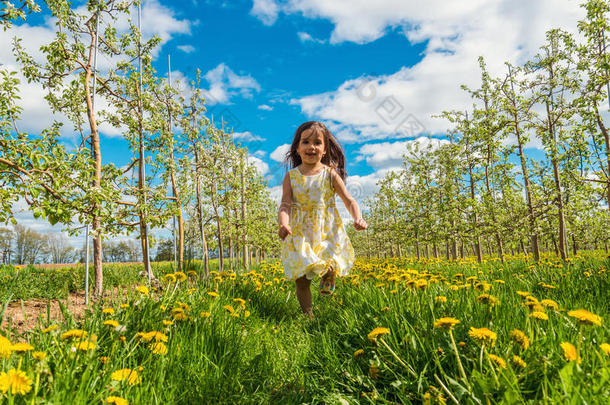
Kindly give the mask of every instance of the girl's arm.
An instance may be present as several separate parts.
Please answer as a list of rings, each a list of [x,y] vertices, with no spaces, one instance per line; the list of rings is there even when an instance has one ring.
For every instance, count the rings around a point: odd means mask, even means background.
[[[292,200],[292,194],[290,184],[290,180],[289,173],[286,173],[282,185],[282,197],[278,214],[278,219],[279,227],[278,234],[281,239],[285,239],[287,235],[292,233],[289,224],[290,213]]]
[[[361,230],[366,229],[367,225],[362,216],[358,205],[356,201],[349,193],[343,181],[339,175],[335,170],[331,168],[331,174],[332,184],[333,188],[342,200],[348,211],[352,217],[354,221],[354,226],[356,230]]]

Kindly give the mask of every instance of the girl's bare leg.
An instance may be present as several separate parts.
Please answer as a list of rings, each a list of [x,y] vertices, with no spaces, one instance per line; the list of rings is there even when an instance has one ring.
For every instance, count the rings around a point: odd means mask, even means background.
[[[310,288],[311,280],[308,280],[304,275],[296,280],[296,294],[303,313],[309,316],[313,316],[312,307],[312,296]]]

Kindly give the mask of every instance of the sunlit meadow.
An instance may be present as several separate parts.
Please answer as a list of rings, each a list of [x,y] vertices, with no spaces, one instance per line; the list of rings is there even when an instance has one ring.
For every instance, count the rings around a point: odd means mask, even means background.
[[[213,272],[205,283],[196,264],[188,272],[171,273],[169,265],[155,267],[162,279],[160,288],[138,283],[137,266],[118,266],[108,273],[108,286],[129,285],[128,292],[95,303],[81,324],[67,318],[60,324],[42,317],[37,328],[20,334],[10,326],[0,332],[0,394],[6,404],[67,403],[161,404],[218,403],[461,403],[605,403],[610,396],[609,261],[604,253],[583,253],[564,264],[549,256],[536,265],[524,257],[512,257],[504,263],[488,258],[482,265],[471,259],[454,262],[403,258],[358,260],[351,275],[340,280],[334,295],[328,299],[314,292],[314,320],[301,315],[294,294],[294,284],[285,280],[280,263],[267,262],[247,273]],[[60,296],[80,283],[82,268],[43,271],[26,287],[35,293]],[[17,273],[37,269],[2,268],[0,291],[5,301],[29,297],[24,289],[15,289]]]

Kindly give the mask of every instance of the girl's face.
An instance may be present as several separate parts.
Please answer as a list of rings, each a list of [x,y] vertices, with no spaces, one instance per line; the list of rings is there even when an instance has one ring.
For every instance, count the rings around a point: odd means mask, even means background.
[[[326,151],[323,133],[319,131],[312,132],[312,129],[307,129],[301,133],[301,135],[297,151],[303,163],[315,165],[320,162]]]

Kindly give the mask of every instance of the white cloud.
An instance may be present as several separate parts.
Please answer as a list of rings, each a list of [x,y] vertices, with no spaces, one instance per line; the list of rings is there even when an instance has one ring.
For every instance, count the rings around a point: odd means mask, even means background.
[[[254,152],[253,151],[252,155],[257,157],[262,158],[266,156],[267,152],[263,150],[258,150]]]
[[[265,176],[268,173],[269,169],[269,165],[259,158],[255,156],[250,155],[249,157],[248,155],[248,162],[255,167],[261,176]]]
[[[266,140],[260,136],[252,134],[250,131],[246,131],[242,132],[234,132],[232,137],[236,140],[244,142],[262,141]]]
[[[286,154],[289,150],[291,145],[289,144],[284,144],[279,146],[268,156],[272,159],[278,162],[283,162],[284,158]]]
[[[180,50],[188,54],[194,52],[195,50],[194,46],[190,45],[181,45],[177,47]]]
[[[263,104],[259,106],[258,105],[258,109],[268,111],[272,111],[273,109],[274,108],[270,106],[265,104]]]
[[[534,55],[545,39],[545,33],[549,28],[560,27],[576,33],[576,22],[584,15],[577,2],[569,0],[542,0],[537,2],[505,0],[492,2],[462,0],[449,2],[437,0],[424,3],[398,0],[381,0],[377,2],[357,2],[342,0],[328,2],[320,0],[295,0],[281,7],[283,13],[299,13],[310,18],[324,18],[335,25],[329,41],[333,43],[348,41],[363,43],[379,38],[390,29],[399,28],[412,43],[425,42],[426,48],[420,61],[411,67],[403,67],[396,72],[375,77],[364,77],[346,81],[335,90],[291,100],[308,116],[323,120],[345,142],[365,142],[369,140],[412,137],[427,133],[436,134],[444,132],[450,126],[446,120],[431,117],[445,110],[470,108],[471,100],[459,85],[477,87],[480,81],[477,57],[484,55],[491,75],[506,74],[505,60],[520,65]]]
[[[279,8],[278,4],[273,0],[254,0],[252,10],[251,8],[250,14],[261,20],[265,25],[273,25],[277,19]]]
[[[297,34],[299,38],[300,41],[304,43],[307,42],[321,43],[325,43],[326,41],[312,37],[309,33],[305,32],[298,32]]]
[[[210,84],[210,88],[206,91],[207,103],[212,105],[220,103],[225,104],[229,102],[230,98],[238,94],[246,98],[252,98],[252,93],[260,91],[260,86],[257,81],[248,75],[239,75],[235,73],[224,63],[221,63],[213,69],[207,72],[204,77]]]
[[[403,159],[403,155],[407,154],[409,148],[417,147],[421,150],[430,148],[433,150],[439,149],[440,145],[448,143],[448,140],[435,138],[420,137],[413,140],[392,142],[372,143],[366,144],[360,147],[356,160],[360,160],[364,159],[369,166],[376,170],[396,170],[402,168]]]

